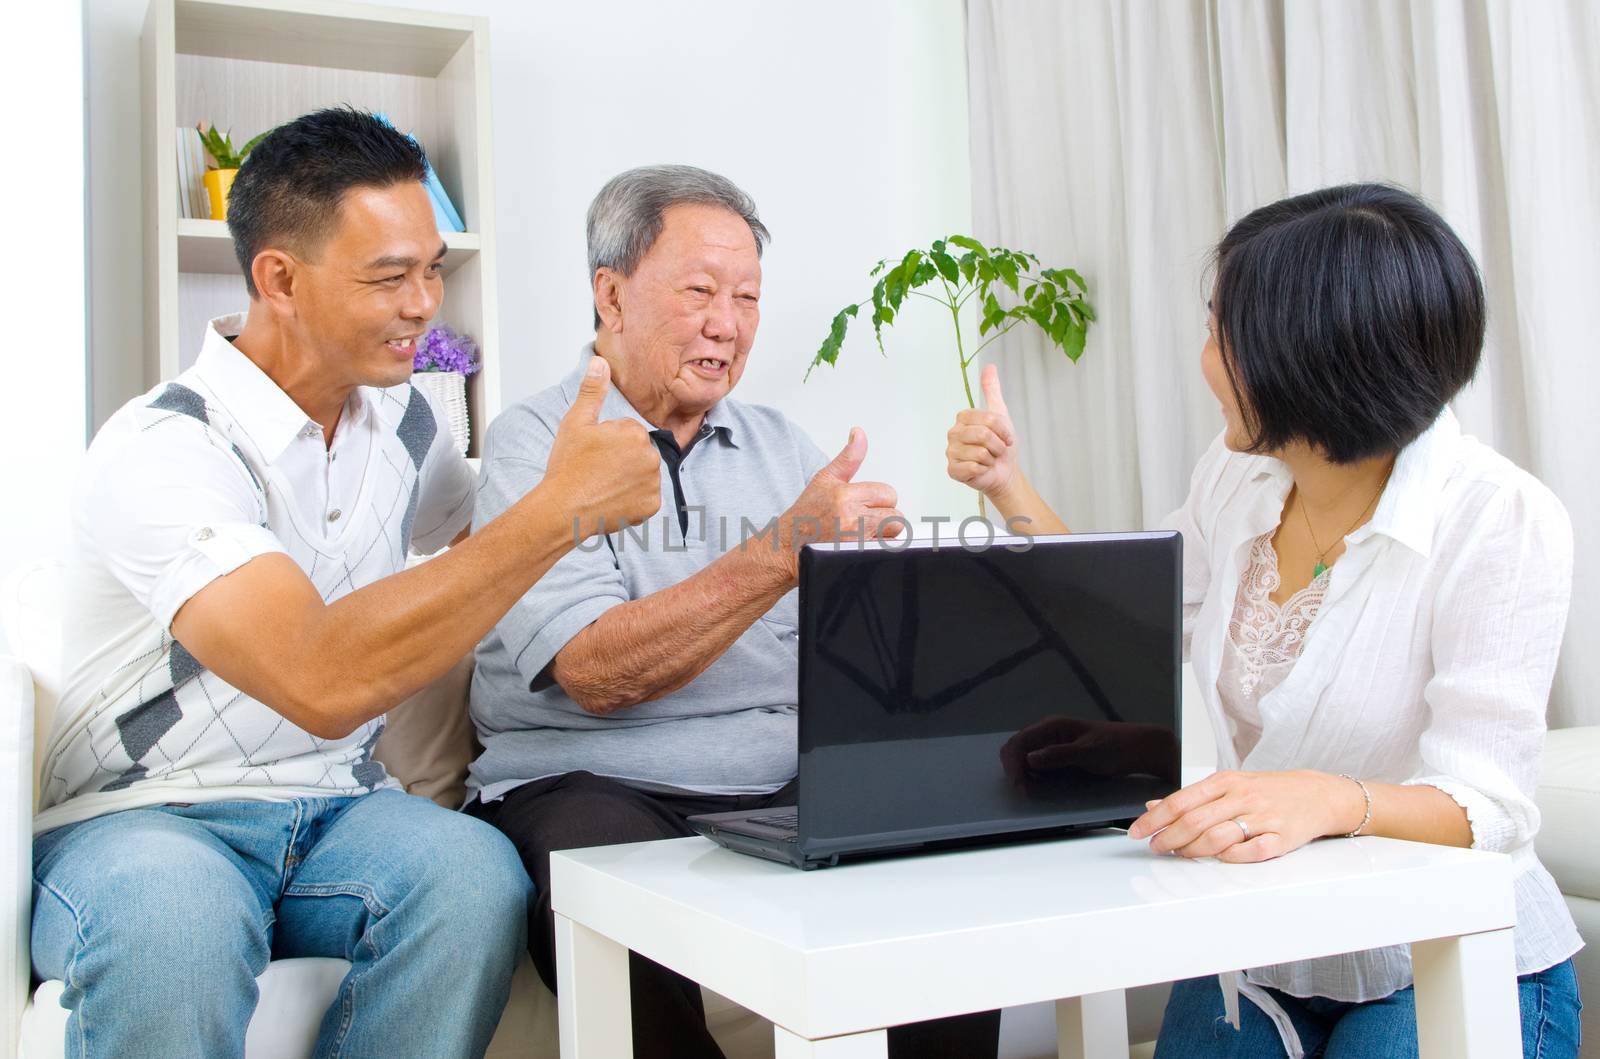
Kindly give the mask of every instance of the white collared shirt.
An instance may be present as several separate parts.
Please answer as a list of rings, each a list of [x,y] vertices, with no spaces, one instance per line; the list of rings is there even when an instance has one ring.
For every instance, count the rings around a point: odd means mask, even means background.
[[[387,389],[359,388],[349,396],[329,446],[319,425],[229,340],[245,323],[241,315],[212,320],[195,366],[118,410],[89,447],[76,493],[65,596],[67,677],[43,766],[37,831],[122,809],[171,802],[357,794],[393,784],[370,755],[383,723],[378,717],[341,740],[320,740],[204,669],[169,633],[174,614],[205,585],[265,553],[287,553],[329,602],[403,569],[408,551],[430,552],[450,542],[470,521],[474,475],[453,445],[443,414],[421,390],[406,384]]]
[[[1533,852],[1540,817],[1533,800],[1545,733],[1547,701],[1563,634],[1570,594],[1573,547],[1569,518],[1559,500],[1537,480],[1477,440],[1464,436],[1448,408],[1428,431],[1401,452],[1371,520],[1345,538],[1346,550],[1330,571],[1326,594],[1292,671],[1259,701],[1261,735],[1246,759],[1237,760],[1217,684],[1228,625],[1253,540],[1277,526],[1293,477],[1281,460],[1230,452],[1219,437],[1197,465],[1187,503],[1164,522],[1184,535],[1184,642],[1216,739],[1220,767],[1255,771],[1306,768],[1382,782],[1432,785],[1449,795],[1468,815],[1475,848],[1511,854],[1515,867],[1517,973],[1541,971],[1569,957],[1583,945],[1556,885]],[[1383,997],[1411,983],[1409,950],[1397,947],[1251,970],[1246,979],[1293,994],[1359,1002]]]

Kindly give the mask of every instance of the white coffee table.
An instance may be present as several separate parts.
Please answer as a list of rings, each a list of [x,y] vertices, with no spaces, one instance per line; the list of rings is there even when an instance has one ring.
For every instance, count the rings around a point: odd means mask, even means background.
[[[1521,1053],[1511,926],[1514,922],[1510,859],[1501,855],[1375,838],[1325,840],[1263,865],[1236,865],[1159,856],[1117,831],[1054,841],[868,862],[809,872],[733,853],[699,837],[577,850],[552,855],[552,901],[556,920],[561,1052],[564,1059],[614,1059],[631,1054],[627,950],[631,948],[766,1017],[775,1027],[777,1058],[884,1059],[887,1026],[1055,999],[1061,1056],[1086,1059],[1127,1059],[1128,1043],[1122,990],[1135,986],[1400,943],[1412,944],[1422,1059],[1501,1059]]]

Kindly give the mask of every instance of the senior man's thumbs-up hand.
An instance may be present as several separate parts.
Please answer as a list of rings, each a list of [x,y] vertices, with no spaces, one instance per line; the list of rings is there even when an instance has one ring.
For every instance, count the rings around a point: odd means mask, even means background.
[[[611,531],[647,520],[660,509],[661,498],[658,451],[643,425],[633,419],[598,420],[602,405],[610,386],[610,369],[605,358],[593,356],[573,404],[561,421],[552,446],[543,485],[550,490],[552,499],[579,521],[584,536],[603,531]]]
[[[883,482],[857,482],[853,479],[867,456],[867,438],[863,429],[856,427],[851,430],[847,444],[831,462],[819,470],[796,501],[778,518],[778,539],[773,549],[792,583],[798,578],[798,549],[806,543],[818,541],[893,538],[906,530],[904,515],[897,509],[897,490]]]

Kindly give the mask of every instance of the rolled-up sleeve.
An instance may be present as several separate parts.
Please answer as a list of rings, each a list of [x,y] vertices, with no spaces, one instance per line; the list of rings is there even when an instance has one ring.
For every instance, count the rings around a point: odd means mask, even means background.
[[[1540,823],[1534,797],[1546,724],[1547,705],[1569,606],[1573,550],[1570,522],[1560,503],[1540,485],[1505,490],[1485,503],[1463,532],[1439,544],[1456,552],[1442,578],[1435,604],[1431,643],[1435,671],[1423,689],[1430,717],[1420,741],[1421,774],[1406,782],[1437,787],[1462,807],[1470,823],[1474,848],[1502,852],[1531,843]]]
[[[145,430],[124,444],[100,448],[87,457],[80,510],[88,536],[109,571],[166,630],[179,609],[206,585],[264,554],[288,552],[280,539],[266,525],[265,496],[242,459],[198,422],[178,418]]]
[[[590,537],[564,556],[517,601],[499,622],[495,630],[531,689],[557,654],[575,636],[611,608],[630,599],[608,537]],[[543,480],[557,425],[523,406],[512,406],[496,419],[486,435],[486,454],[473,514],[474,529],[482,527],[514,504]]]

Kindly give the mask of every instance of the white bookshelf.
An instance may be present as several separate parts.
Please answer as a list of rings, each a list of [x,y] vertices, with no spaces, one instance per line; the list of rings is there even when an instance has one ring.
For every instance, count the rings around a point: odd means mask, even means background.
[[[204,121],[232,130],[236,143],[314,109],[342,103],[385,113],[397,127],[418,137],[468,231],[441,233],[446,245],[444,302],[437,318],[476,338],[483,352],[483,368],[469,384],[473,455],[477,454],[484,427],[499,408],[499,348],[495,274],[487,19],[324,0],[150,0],[142,35],[146,322],[144,368],[146,386],[174,376],[194,362],[207,318],[248,307],[248,299],[225,223],[179,217],[176,128]]]

